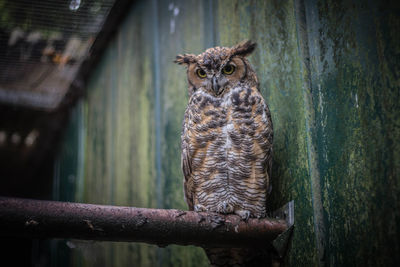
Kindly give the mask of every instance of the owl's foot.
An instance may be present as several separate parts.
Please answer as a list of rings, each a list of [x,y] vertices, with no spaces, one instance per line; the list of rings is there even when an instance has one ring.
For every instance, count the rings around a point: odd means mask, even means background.
[[[225,201],[222,201],[224,202],[219,203],[217,207],[217,212],[220,213],[226,214],[233,213],[233,206]]]
[[[240,216],[242,220],[247,221],[251,215],[251,212],[247,210],[235,210],[234,212],[235,214]]]
[[[196,204],[194,207],[194,211],[199,212],[206,212],[208,211],[206,207],[200,204]]]

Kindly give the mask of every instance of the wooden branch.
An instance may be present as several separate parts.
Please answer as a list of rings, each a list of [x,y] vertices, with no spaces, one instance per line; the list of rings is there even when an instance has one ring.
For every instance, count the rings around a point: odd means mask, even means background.
[[[68,238],[89,240],[142,242],[164,246],[171,244],[204,246],[211,247],[258,247],[263,246],[268,247],[272,240],[285,231],[288,227],[287,223],[283,220],[267,218],[259,219],[252,218],[245,222],[235,215],[225,215],[210,213],[188,211],[138,208],[49,201],[0,197],[0,237],[56,238]]]

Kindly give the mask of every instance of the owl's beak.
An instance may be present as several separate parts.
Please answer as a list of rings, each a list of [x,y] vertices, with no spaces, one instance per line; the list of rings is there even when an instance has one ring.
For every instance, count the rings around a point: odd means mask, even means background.
[[[216,95],[218,95],[220,86],[216,77],[214,76],[213,75],[212,82],[212,88]]]

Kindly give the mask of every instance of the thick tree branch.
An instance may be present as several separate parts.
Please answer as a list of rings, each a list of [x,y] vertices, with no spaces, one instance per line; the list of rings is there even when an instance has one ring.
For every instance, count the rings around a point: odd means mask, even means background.
[[[189,211],[137,208],[86,204],[37,200],[0,197],[0,236],[5,237],[52,238],[67,238],[91,240],[116,241],[125,241],[142,242],[164,246],[171,244],[186,245],[226,247],[240,247],[263,246],[268,247],[272,240],[288,228],[287,223],[283,220],[267,218],[259,219],[249,219],[246,223],[235,215],[224,215],[213,213],[200,213]]]

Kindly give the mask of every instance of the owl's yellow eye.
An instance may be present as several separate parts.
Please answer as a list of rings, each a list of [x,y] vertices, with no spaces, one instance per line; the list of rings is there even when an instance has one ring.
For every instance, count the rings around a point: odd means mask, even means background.
[[[203,69],[198,69],[196,72],[199,77],[202,78],[206,78],[207,74],[206,73]]]
[[[227,65],[222,69],[223,73],[229,75],[233,73],[235,69],[236,68],[232,65],[229,64]]]

